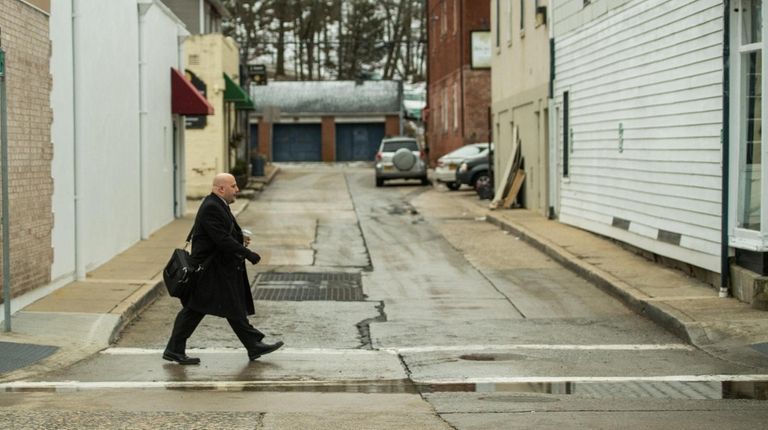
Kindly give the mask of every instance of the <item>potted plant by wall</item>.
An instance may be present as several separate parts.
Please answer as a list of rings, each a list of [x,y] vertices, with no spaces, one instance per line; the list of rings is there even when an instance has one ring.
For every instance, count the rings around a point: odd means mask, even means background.
[[[235,177],[238,188],[243,189],[247,186],[248,181],[249,177],[249,167],[248,163],[244,160],[238,159],[233,167],[231,168],[230,173]]]

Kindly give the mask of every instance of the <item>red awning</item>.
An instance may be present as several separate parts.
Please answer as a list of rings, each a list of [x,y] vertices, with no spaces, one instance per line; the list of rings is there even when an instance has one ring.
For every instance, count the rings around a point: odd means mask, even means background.
[[[172,100],[172,113],[184,115],[212,115],[214,112],[213,108],[203,95],[175,68],[171,68]]]

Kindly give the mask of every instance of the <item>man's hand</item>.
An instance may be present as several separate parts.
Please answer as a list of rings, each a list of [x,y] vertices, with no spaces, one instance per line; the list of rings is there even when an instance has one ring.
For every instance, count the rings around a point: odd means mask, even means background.
[[[255,265],[256,264],[261,260],[261,259],[260,255],[254,252],[252,252],[246,257],[248,260],[248,261]]]
[[[248,247],[251,242],[251,238],[248,236],[244,236],[243,241],[243,245],[246,247]]]

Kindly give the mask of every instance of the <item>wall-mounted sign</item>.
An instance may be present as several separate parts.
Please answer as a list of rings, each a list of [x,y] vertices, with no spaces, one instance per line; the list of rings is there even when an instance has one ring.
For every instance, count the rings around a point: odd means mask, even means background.
[[[492,50],[491,35],[491,31],[472,31],[471,34],[470,44],[471,48],[471,67],[477,69],[491,68],[491,57]]]
[[[184,117],[185,121],[185,128],[190,129],[202,129],[206,127],[207,123],[207,116],[203,115],[188,115]],[[202,80],[189,70],[185,70],[185,76],[202,95],[202,96],[206,98],[207,86]]]
[[[252,82],[256,85],[267,85],[267,71],[265,65],[247,65],[248,74],[250,77]]]

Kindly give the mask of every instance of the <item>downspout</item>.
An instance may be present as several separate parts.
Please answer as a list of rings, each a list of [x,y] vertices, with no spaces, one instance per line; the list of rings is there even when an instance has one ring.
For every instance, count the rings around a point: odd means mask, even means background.
[[[205,0],[199,0],[199,22],[197,32],[197,34],[205,34],[205,9],[204,11],[205,4]]]
[[[403,96],[404,87],[402,79],[398,81],[398,95],[399,117],[399,135],[403,135],[404,131],[404,94]]]
[[[729,90],[730,78],[729,74],[730,46],[730,0],[724,0],[724,30],[723,53],[723,78],[722,117],[723,125],[721,138],[722,142],[722,194],[721,234],[720,283],[719,298],[729,297],[730,272],[728,239],[729,217],[729,117]]]
[[[153,4],[153,0],[144,0],[138,3],[138,52],[139,72],[138,76],[139,80],[138,86],[139,108],[139,187],[140,234],[140,238],[143,240],[149,237],[147,230],[148,225],[145,200],[147,188],[147,179],[146,164],[144,160],[144,147],[147,140],[145,135],[147,112],[145,92],[146,74],[146,67],[144,39],[144,30],[146,14]]]
[[[550,0],[547,20],[549,28],[549,62],[550,69],[548,103],[548,121],[549,169],[548,201],[549,199],[548,218],[554,220],[557,216],[557,207],[556,203],[557,197],[557,183],[558,179],[557,170],[557,136],[556,119],[555,96],[554,87],[555,89],[556,69],[555,57],[554,4],[555,0]]]
[[[464,32],[465,22],[463,13],[464,9],[464,0],[458,1],[459,7],[459,25],[458,34],[460,46],[460,111],[461,109],[460,132],[461,146],[465,145],[465,114],[466,116],[464,100],[464,47]],[[490,76],[488,76],[489,80]]]
[[[73,145],[73,174],[74,196],[74,227],[75,249],[74,257],[75,267],[75,276],[76,280],[82,280],[86,278],[85,249],[85,221],[83,218],[86,212],[81,197],[84,193],[82,189],[83,180],[80,179],[83,174],[80,169],[86,164],[80,158],[81,155],[78,149],[79,138],[77,93],[77,20],[79,16],[78,4],[77,0],[71,0],[71,39],[72,61],[72,115],[73,129],[72,133]]]
[[[178,143],[177,166],[178,170],[179,184],[176,191],[178,200],[177,213],[174,215],[178,218],[182,218],[186,210],[186,174],[185,145],[185,117],[179,114],[176,119]],[[177,48],[178,52],[177,57],[178,62],[177,65],[178,69],[181,73],[185,73],[184,64],[184,49],[183,45],[189,34],[184,28],[180,27],[180,32],[177,37],[178,43]]]

